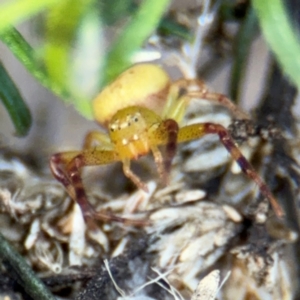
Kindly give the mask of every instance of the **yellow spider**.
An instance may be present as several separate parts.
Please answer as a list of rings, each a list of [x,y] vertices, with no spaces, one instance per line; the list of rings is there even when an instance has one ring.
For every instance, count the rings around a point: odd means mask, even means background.
[[[283,216],[283,211],[267,186],[236,146],[229,133],[222,125],[211,123],[201,123],[181,127],[186,108],[192,98],[205,99],[213,101],[227,107],[239,118],[247,118],[247,115],[242,112],[227,98],[223,95],[209,92],[203,82],[199,80],[190,80],[182,79],[172,82],[166,72],[159,66],[152,64],[138,64],[127,70],[101,92],[92,103],[96,121],[107,128],[108,134],[94,131],[89,133],[86,137],[83,150],[58,153],[53,155],[50,160],[50,168],[55,178],[64,185],[69,195],[80,205],[84,218],[121,221],[127,220],[112,215],[96,212],[89,203],[86,195],[80,174],[81,167],[107,164],[118,161],[122,161],[124,174],[134,182],[137,187],[147,191],[147,186],[130,170],[130,161],[152,152],[160,176],[167,184],[167,176],[170,171],[171,163],[176,151],[177,144],[200,138],[208,134],[217,134],[224,146],[239,165],[244,173],[257,184],[262,194],[268,198],[277,216]],[[161,153],[159,146],[165,146],[165,155]]]

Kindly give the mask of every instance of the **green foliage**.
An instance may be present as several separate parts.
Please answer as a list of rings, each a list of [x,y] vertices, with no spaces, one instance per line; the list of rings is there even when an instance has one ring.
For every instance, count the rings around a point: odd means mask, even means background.
[[[257,14],[264,36],[282,68],[283,71],[298,88],[300,88],[300,41],[298,32],[294,28],[293,24],[287,13],[283,0],[253,0],[253,6]]]
[[[47,71],[52,81],[56,82],[63,87],[68,73],[69,66],[72,60],[70,55],[72,43],[73,42],[81,19],[92,1],[80,0],[75,1],[71,0],[66,0],[51,8],[47,11],[45,23],[45,37],[44,58]]]
[[[67,90],[69,95],[65,100],[69,101],[70,97],[72,99],[71,103],[87,118],[92,118],[92,113],[89,101],[89,99],[75,94],[69,88],[70,82],[69,82],[71,67],[74,61],[74,57],[72,57],[72,47],[84,16],[92,11],[93,0],[65,0],[48,10],[45,19],[45,45],[43,55],[43,59],[47,72],[51,81]]]
[[[14,26],[34,15],[44,10],[61,2],[61,0],[45,0],[41,1],[31,0],[14,0],[16,1],[4,3],[0,5],[0,34],[4,30],[12,26]]]
[[[99,7],[103,21],[103,23],[109,26],[113,25],[120,21],[120,16],[122,16],[122,19],[128,17],[134,13],[136,12],[137,6],[135,5],[133,0],[122,0],[124,1],[116,0],[111,0],[109,1],[100,1],[99,3]]]
[[[119,35],[108,54],[105,69],[107,75],[105,77],[108,82],[112,80],[122,71],[130,66],[130,60],[132,55],[141,47],[144,42],[151,34],[158,25],[160,20],[161,19],[166,8],[170,1],[168,0],[144,0],[136,12],[131,21]]]
[[[90,102],[102,85],[111,80],[130,65],[130,59],[134,52],[138,50],[158,25],[170,0],[144,0],[139,6],[131,0],[96,1],[92,0],[47,0],[43,2],[22,0],[0,6],[0,38],[27,69],[41,84],[68,103],[72,103],[81,114],[90,119],[93,117]],[[41,19],[44,23],[39,25],[43,38],[42,47],[36,49],[32,48],[20,33],[12,26],[40,12],[44,12]],[[126,24],[124,30],[118,34],[116,40],[112,42],[112,46],[106,49],[102,36],[103,26],[112,25],[121,22]],[[90,65],[90,69],[83,68]]]
[[[27,106],[23,100],[19,92],[14,83],[10,77],[1,63],[0,64],[0,96],[5,107],[6,107],[7,111],[12,119],[16,130],[16,134],[19,136],[23,136],[27,134],[30,128],[32,121],[30,112]]]
[[[66,92],[59,86],[53,82],[52,82],[44,68],[42,67],[37,53],[28,43],[23,37],[15,28],[11,27],[0,33],[0,38],[2,42],[6,44],[14,55],[15,55],[31,74],[33,76],[44,86],[59,96],[66,97]]]

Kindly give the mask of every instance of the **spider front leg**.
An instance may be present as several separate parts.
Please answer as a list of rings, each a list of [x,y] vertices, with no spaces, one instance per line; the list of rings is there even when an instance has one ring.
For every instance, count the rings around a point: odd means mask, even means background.
[[[80,172],[81,168],[88,165],[92,165],[109,163],[114,161],[114,156],[113,152],[105,151],[97,151],[97,155],[95,157],[95,150],[85,150],[83,151],[73,151],[67,152],[57,153],[52,156],[50,160],[50,168],[55,178],[64,185],[68,193],[73,200],[78,203],[80,207],[85,218],[90,216],[94,214],[94,210],[88,201],[84,188],[81,177]]]
[[[134,174],[130,168],[130,161],[129,159],[125,159],[123,162],[123,169],[124,175],[132,181],[137,187],[141,189],[147,193],[149,192],[147,185],[143,182],[142,181],[138,176]]]
[[[278,217],[283,217],[284,213],[281,207],[271,192],[266,184],[243,155],[239,149],[235,144],[232,138],[229,133],[222,125],[211,123],[201,123],[187,126],[180,129],[178,135],[178,142],[184,142],[192,140],[197,139],[207,134],[218,134],[220,140],[224,146],[239,165],[244,173],[250,178],[258,185],[261,192],[269,201],[275,213]]]
[[[165,185],[167,185],[169,180],[168,176],[171,170],[172,161],[176,153],[177,147],[177,140],[179,129],[178,123],[172,119],[168,119],[163,121],[162,121],[158,128],[152,133],[150,141],[152,145],[151,148],[155,161],[159,175]],[[165,152],[163,156],[160,151],[157,146],[157,145],[165,144]]]
[[[143,220],[130,220],[106,213],[96,212],[89,202],[84,188],[80,173],[82,167],[89,166],[107,164],[116,161],[116,153],[113,151],[99,150],[95,148],[81,151],[76,151],[57,153],[53,155],[50,160],[50,168],[55,178],[64,185],[68,193],[73,200],[78,203],[80,207],[85,220],[92,219],[98,219],[104,221],[114,221],[131,225],[140,226],[144,226],[148,223]]]
[[[107,134],[97,131],[91,131],[86,135],[83,146],[83,149],[89,149],[101,146],[101,149],[104,150],[113,150],[113,147]]]

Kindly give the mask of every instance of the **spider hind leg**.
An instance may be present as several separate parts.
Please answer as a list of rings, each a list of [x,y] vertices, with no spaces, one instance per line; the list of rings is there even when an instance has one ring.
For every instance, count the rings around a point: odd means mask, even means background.
[[[180,129],[178,136],[178,142],[184,142],[199,138],[207,134],[217,134],[220,140],[224,146],[233,158],[238,164],[241,168],[244,173],[257,184],[259,188],[261,193],[268,199],[275,213],[278,217],[282,217],[284,213],[281,207],[266,184],[244,156],[234,142],[227,129],[220,124],[208,123],[200,123],[186,126]]]

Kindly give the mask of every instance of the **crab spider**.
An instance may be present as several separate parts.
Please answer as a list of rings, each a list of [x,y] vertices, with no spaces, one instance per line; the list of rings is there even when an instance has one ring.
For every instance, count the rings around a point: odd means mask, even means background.
[[[139,225],[141,221],[128,220],[112,215],[96,212],[89,203],[85,192],[80,173],[81,169],[86,166],[102,165],[122,161],[124,174],[135,183],[138,188],[147,191],[147,185],[136,175],[130,170],[130,161],[152,152],[160,176],[166,184],[172,160],[176,152],[177,144],[197,139],[209,134],[217,134],[221,142],[233,158],[239,165],[244,173],[257,184],[261,192],[269,201],[275,213],[279,217],[283,216],[283,211],[266,184],[243,155],[234,142],[226,128],[219,124],[211,123],[204,123],[182,126],[182,122],[187,106],[191,98],[206,99],[227,107],[237,118],[249,118],[246,114],[240,111],[228,98],[221,94],[209,92],[204,83],[198,79],[192,80],[182,79],[172,82],[167,73],[159,66],[152,64],[138,64],[128,69],[102,91],[93,102],[93,109],[96,121],[107,128],[108,134],[94,131],[86,136],[83,150],[57,153],[50,158],[50,168],[55,178],[64,185],[68,193],[80,206],[84,217],[105,220],[111,220]],[[159,146],[164,146],[166,150],[163,156],[160,150]]]

